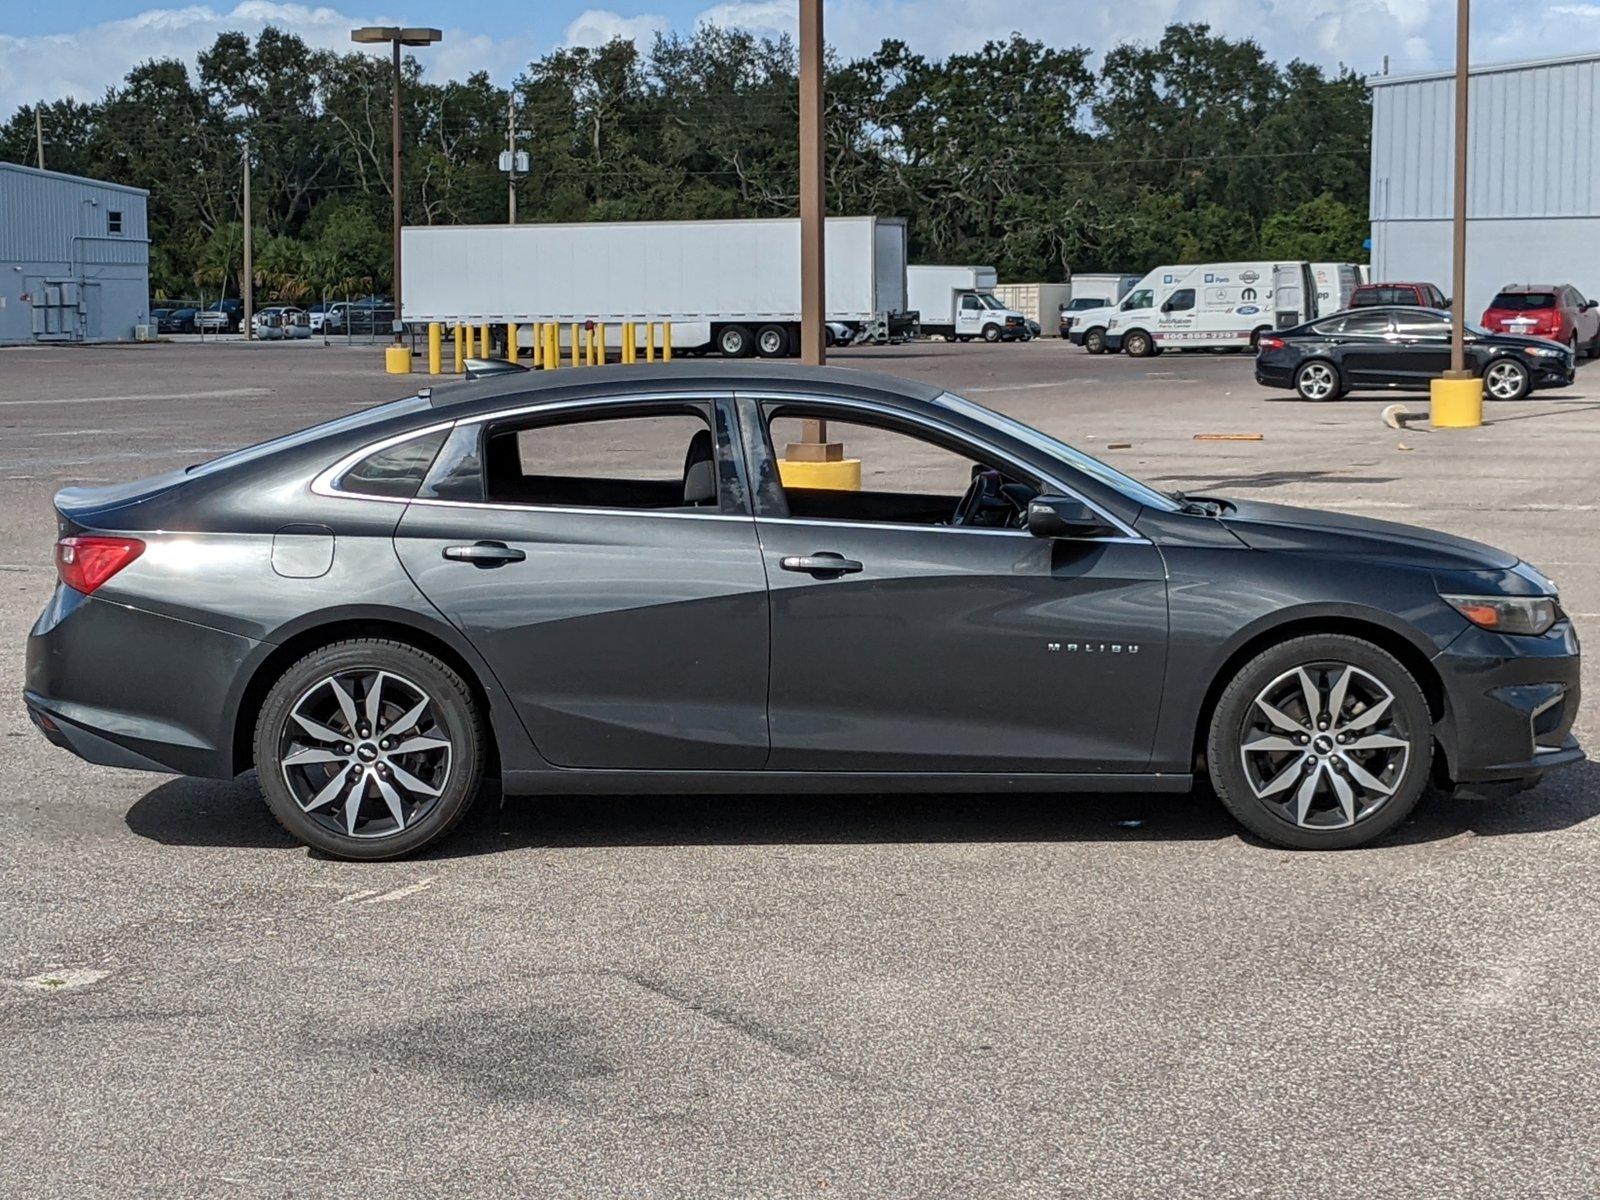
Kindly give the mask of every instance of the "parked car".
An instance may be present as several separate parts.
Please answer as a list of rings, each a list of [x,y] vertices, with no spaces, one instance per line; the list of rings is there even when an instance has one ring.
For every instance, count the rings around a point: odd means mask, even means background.
[[[1492,331],[1543,338],[1561,343],[1577,354],[1593,357],[1600,353],[1600,315],[1596,301],[1588,300],[1573,286],[1564,284],[1544,285],[1507,285],[1495,296],[1483,315],[1482,325]]]
[[[195,321],[197,310],[191,307],[180,307],[169,311],[167,318],[168,328],[163,332],[176,333],[195,333]]]
[[[330,309],[336,306],[326,304],[318,304],[307,309],[308,322],[311,333],[318,333],[322,331]]]
[[[169,333],[173,332],[171,319],[173,310],[169,308],[151,308],[150,313],[150,320],[156,327],[158,333]]]
[[[1425,389],[1450,366],[1452,315],[1441,310],[1407,307],[1355,309],[1260,338],[1256,363],[1257,382],[1269,387],[1294,389],[1304,400],[1331,401],[1348,392],[1375,389]],[[1519,400],[1534,389],[1567,386],[1574,380],[1576,358],[1569,348],[1552,341],[1499,334],[1469,324],[1465,349],[1469,368],[1483,379],[1486,397],[1497,400]]]
[[[196,326],[208,332],[237,332],[241,328],[243,313],[243,299],[222,299],[208,306],[197,314]]]
[[[1356,287],[1352,293],[1349,308],[1358,308],[1381,306],[1412,306],[1443,310],[1450,308],[1451,302],[1435,285],[1426,283],[1366,283]]]
[[[141,483],[64,489],[54,497],[59,584],[27,641],[25,707],[46,738],[92,762],[229,779],[254,766],[270,810],[295,836],[331,855],[375,860],[415,852],[455,828],[494,768],[505,793],[1188,790],[1202,768],[1235,818],[1271,843],[1301,848],[1353,847],[1397,828],[1435,778],[1470,796],[1506,794],[1586,755],[1571,732],[1579,700],[1579,642],[1551,581],[1513,554],[1439,532],[1249,500],[1162,493],[1024,424],[928,384],[846,370],[694,361],[616,371],[518,373],[442,386]],[[780,448],[816,420],[872,466],[861,491],[808,487],[779,471]]]
[[[1083,347],[1089,354],[1098,355],[1107,352],[1106,334],[1112,320],[1117,317],[1124,304],[1138,305],[1153,296],[1153,290],[1135,288],[1133,293],[1116,304],[1077,310],[1069,320],[1063,319],[1062,332],[1073,344]]]
[[[369,297],[364,299],[347,303],[341,302],[331,306],[323,324],[327,332],[385,335],[391,333],[395,314],[392,300],[386,297]]]
[[[1085,313],[1096,310],[1114,308],[1114,302],[1105,296],[1085,296],[1073,296],[1071,301],[1060,309],[1059,320],[1059,333],[1062,338],[1070,338],[1072,329],[1077,318]],[[1078,344],[1083,344],[1080,337]]]

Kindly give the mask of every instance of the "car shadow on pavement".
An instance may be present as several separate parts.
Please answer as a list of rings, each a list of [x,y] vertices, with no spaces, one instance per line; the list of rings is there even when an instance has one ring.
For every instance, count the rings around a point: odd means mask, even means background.
[[[664,795],[501,797],[498,788],[488,789],[457,831],[423,857],[442,859],[529,848],[918,843],[1243,841],[1265,846],[1241,831],[1206,788],[1191,794],[1130,794]],[[168,845],[273,849],[295,849],[299,844],[278,826],[261,801],[253,774],[228,782],[182,778],[166,781],[135,802],[125,820],[134,835]],[[1530,792],[1499,801],[1454,800],[1431,791],[1410,820],[1376,844],[1376,848],[1447,840],[1463,834],[1494,836],[1553,832],[1583,824],[1600,814],[1600,764],[1587,762],[1561,772]]]

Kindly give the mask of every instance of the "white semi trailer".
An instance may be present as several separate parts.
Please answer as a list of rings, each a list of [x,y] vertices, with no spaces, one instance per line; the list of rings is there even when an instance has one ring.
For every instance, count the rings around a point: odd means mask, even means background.
[[[907,269],[907,291],[910,308],[918,313],[921,331],[925,335],[938,335],[963,341],[978,337],[986,341],[1027,339],[1029,331],[1022,313],[1008,307],[993,294],[998,281],[996,269],[990,266],[914,265]]]
[[[714,351],[730,357],[782,357],[798,353],[801,314],[800,227],[797,219],[730,220],[406,227],[402,233],[402,320],[411,324],[528,325],[534,322],[592,323],[617,330],[624,322],[670,322],[674,351]],[[906,296],[906,225],[900,218],[833,217],[826,222],[826,319],[841,335],[882,341],[912,328]]]

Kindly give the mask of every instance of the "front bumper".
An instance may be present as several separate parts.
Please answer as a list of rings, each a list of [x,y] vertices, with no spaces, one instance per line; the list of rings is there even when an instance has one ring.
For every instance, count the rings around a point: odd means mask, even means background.
[[[99,765],[225,778],[233,775],[233,716],[238,706],[237,683],[267,648],[264,643],[58,587],[27,640],[24,703],[32,721],[51,742]]]
[[[1576,633],[1570,621],[1564,618],[1541,637],[1508,636],[1470,627],[1433,659],[1445,686],[1445,712],[1434,728],[1453,781],[1466,793],[1506,790],[1534,780],[1549,769],[1585,760],[1586,754],[1571,732],[1581,699],[1580,650]]]

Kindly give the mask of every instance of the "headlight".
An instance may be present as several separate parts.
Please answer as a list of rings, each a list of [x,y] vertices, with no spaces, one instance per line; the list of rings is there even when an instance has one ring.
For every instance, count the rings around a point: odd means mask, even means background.
[[[1557,358],[1565,356],[1566,351],[1562,349],[1532,346],[1525,348],[1525,352],[1531,356]]]
[[[1520,635],[1541,635],[1552,627],[1558,616],[1557,599],[1548,596],[1524,597],[1444,595],[1444,600],[1475,625],[1497,633]]]

